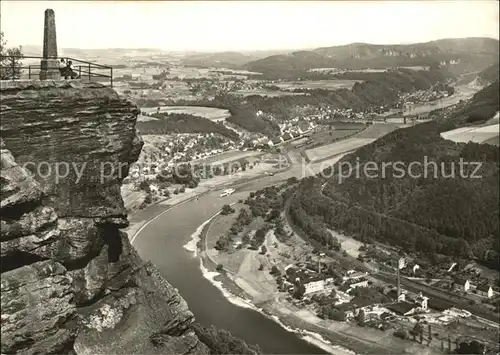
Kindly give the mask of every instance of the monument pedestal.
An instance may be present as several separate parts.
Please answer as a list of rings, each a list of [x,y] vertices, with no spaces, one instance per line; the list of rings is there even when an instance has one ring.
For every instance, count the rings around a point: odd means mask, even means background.
[[[61,77],[59,67],[59,60],[57,59],[42,59],[40,65],[41,66],[40,71],[40,75],[39,73],[40,80],[60,80]]]
[[[61,78],[59,67],[59,62],[57,52],[56,30],[55,23],[55,12],[51,9],[47,9],[45,12],[43,52],[43,58],[40,63],[41,67],[39,76],[40,80],[60,80]]]

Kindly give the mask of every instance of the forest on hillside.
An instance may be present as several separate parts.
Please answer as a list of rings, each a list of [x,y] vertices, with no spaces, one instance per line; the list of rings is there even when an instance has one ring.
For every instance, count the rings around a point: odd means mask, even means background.
[[[353,167],[358,160],[361,168],[370,162],[380,168],[384,162],[401,162],[407,168],[411,162],[419,162],[421,166],[413,166],[412,171],[413,177],[408,174],[395,174],[395,169],[388,169],[384,178],[375,178],[362,174],[358,177],[345,178],[340,184],[336,174],[341,171],[340,163],[334,166],[334,176],[328,179],[319,175],[314,178],[303,180],[297,189],[292,205],[291,215],[297,225],[321,241],[325,234],[320,230],[327,227],[344,232],[368,243],[375,241],[396,245],[408,252],[419,252],[432,258],[437,254],[453,255],[459,257],[476,257],[493,266],[499,267],[498,256],[500,252],[499,233],[499,152],[498,147],[485,144],[451,142],[443,139],[439,133],[449,128],[450,123],[464,122],[479,104],[494,105],[498,100],[498,83],[495,88],[489,87],[479,93],[466,105],[462,107],[448,120],[430,122],[395,131],[345,157],[341,161],[350,162]],[[481,178],[472,178],[471,174],[477,165],[460,166],[460,160],[467,162],[476,162],[481,165],[474,175]],[[425,160],[427,163],[427,177],[423,176]],[[332,176],[328,170],[323,176]],[[347,174],[347,166],[342,172]]]
[[[289,120],[293,107],[311,105],[317,107],[328,105],[338,108],[351,109],[355,111],[362,111],[382,105],[391,105],[396,102],[400,92],[413,92],[419,90],[429,89],[435,84],[445,80],[445,76],[438,71],[417,71],[405,69],[399,69],[383,73],[362,73],[356,77],[365,81],[360,83],[356,83],[352,89],[326,90],[321,89],[309,90],[303,95],[269,97],[257,95],[248,96],[244,98],[221,92],[212,100],[203,99],[188,103],[192,106],[204,106],[228,109],[231,113],[227,121],[235,124],[250,132],[257,132],[270,136],[274,136],[279,133],[279,128],[276,122],[257,116],[255,112],[260,111],[272,114],[278,120]],[[185,105],[185,101],[178,101],[168,103],[174,105]]]
[[[321,89],[307,90],[306,95],[265,97],[254,95],[246,98],[248,104],[265,112],[273,113],[279,117],[287,117],[289,107],[311,105],[315,106],[330,105],[337,108],[352,109],[355,111],[362,111],[382,105],[391,105],[396,102],[400,93],[408,93],[420,90],[430,89],[434,84],[444,81],[445,77],[438,71],[417,71],[405,69],[400,69],[382,73],[357,73],[355,80],[364,80],[355,84],[352,89],[327,90]]]
[[[493,65],[480,72],[478,75],[479,78],[486,81],[487,82],[492,83],[499,80],[499,63],[497,63]]]
[[[239,138],[238,134],[232,130],[227,128],[221,123],[217,123],[205,118],[187,114],[169,113],[156,113],[151,115],[152,117],[159,118],[157,120],[141,121],[136,124],[138,130],[143,134],[186,133],[216,133],[224,136],[236,142]]]

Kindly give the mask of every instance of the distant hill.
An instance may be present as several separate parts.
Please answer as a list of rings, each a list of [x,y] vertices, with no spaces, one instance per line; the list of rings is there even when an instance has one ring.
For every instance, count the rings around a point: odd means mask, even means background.
[[[288,54],[276,55],[254,61],[244,65],[247,70],[267,73],[286,70],[304,70],[323,67],[328,68],[358,69],[365,68],[388,68],[398,66],[442,66],[454,74],[476,70],[481,70],[498,61],[498,40],[489,38],[466,38],[464,39],[445,39],[423,43],[403,45],[379,45],[363,43],[353,43],[348,45],[318,48],[310,51],[299,51]]]
[[[196,67],[214,67],[218,68],[241,69],[245,64],[273,55],[287,53],[284,51],[246,51],[244,52],[228,51],[227,52],[199,53],[190,53],[185,55],[181,60],[184,65]]]
[[[136,48],[132,49],[124,48],[96,49],[66,48],[59,48],[57,53],[61,56],[73,57],[77,59],[84,59],[90,57],[96,57],[111,58],[115,57],[119,58],[124,56],[129,57],[141,57],[159,54],[165,55],[168,54],[160,49],[148,48]],[[33,45],[22,46],[24,55],[31,56],[42,56],[43,46]]]
[[[245,54],[238,52],[221,52],[219,53],[199,53],[191,54],[180,60],[185,65],[196,67],[209,67],[232,68],[238,68],[243,65],[251,61],[259,59],[251,55]]]
[[[59,56],[65,56],[83,60],[94,58],[119,59],[125,57],[139,57],[160,56],[164,58],[176,59],[186,66],[199,67],[210,67],[234,69],[241,69],[247,63],[273,55],[286,53],[286,51],[279,50],[246,51],[240,52],[236,51],[214,52],[170,52],[166,50],[151,48],[132,48],[90,49],[68,48],[58,48]],[[41,56],[43,48],[38,45],[27,45],[22,47],[23,53],[27,56]]]

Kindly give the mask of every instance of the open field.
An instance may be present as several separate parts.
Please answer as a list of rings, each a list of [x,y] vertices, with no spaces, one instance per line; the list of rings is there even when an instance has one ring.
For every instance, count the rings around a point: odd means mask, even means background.
[[[376,140],[375,138],[350,138],[345,140],[325,145],[315,148],[307,150],[305,153],[307,157],[310,161],[317,161],[325,159],[332,156],[352,151],[372,142]]]
[[[318,146],[333,143],[341,139],[355,134],[367,127],[363,124],[339,124],[339,126],[335,125],[330,127],[333,129],[326,128],[315,132],[311,134],[310,139],[311,144],[308,144],[307,148],[311,149]]]
[[[276,86],[283,90],[306,89],[313,89],[336,90],[345,88],[350,90],[357,81],[355,80],[318,80],[316,81],[294,81],[277,83]]]
[[[487,121],[486,124],[486,125],[490,125],[497,124],[499,123],[500,113],[500,112],[497,112],[494,116],[494,117]]]
[[[390,118],[386,118],[386,122],[388,123],[399,124],[404,124],[404,117],[392,117]]]
[[[140,115],[137,117],[137,121],[140,122],[142,122],[158,120],[159,119],[154,117],[148,116]]]
[[[218,68],[216,69],[209,69],[210,72],[221,73],[226,74],[247,75],[262,75],[262,73],[257,72],[253,72],[245,70],[241,70],[222,68]]]
[[[397,124],[385,124],[381,123],[379,124],[373,124],[367,127],[367,128],[356,134],[351,138],[309,149],[304,152],[310,161],[319,161],[334,156],[352,151],[372,142],[399,127]],[[341,131],[346,133],[342,136],[352,135],[352,131],[346,130],[338,130],[331,133],[337,132],[342,135]]]
[[[235,70],[224,68],[207,68],[185,67],[175,67],[169,69],[169,73],[168,78],[172,78],[176,77],[183,78],[216,78],[220,79],[231,78],[235,78],[245,79],[251,75],[260,75],[261,73],[256,72],[252,72],[244,70]]]
[[[210,107],[186,106],[160,106],[160,113],[181,114],[189,114],[195,116],[206,118],[213,121],[222,121],[231,115],[229,111],[225,109],[214,108]],[[158,108],[156,107],[145,107],[140,110],[146,113],[156,113]]]
[[[428,66],[408,66],[404,67],[397,67],[403,69],[408,69],[412,70],[417,71],[429,70],[431,68]]]
[[[309,139],[308,137],[303,137],[298,139],[297,139],[290,142],[288,143],[292,146],[295,147],[306,143]]]
[[[205,158],[201,159],[194,160],[190,163],[195,164],[222,164],[227,163],[241,159],[245,158],[254,157],[262,154],[261,152],[255,151],[247,151],[233,150]]]
[[[288,92],[276,91],[261,89],[257,89],[255,90],[242,90],[232,91],[231,94],[245,97],[254,95],[263,96],[274,97],[283,96],[304,95],[304,93],[296,93]]]
[[[359,129],[333,130],[332,131],[326,130],[319,131],[312,134],[310,138],[315,144],[318,143],[321,145],[331,143],[334,141],[350,135],[360,131],[361,127]]]
[[[388,123],[374,123],[361,132],[354,137],[357,138],[373,138],[377,139],[401,127],[403,125]]]
[[[478,126],[470,127],[464,127],[449,131],[441,133],[442,138],[456,142],[466,142],[485,143],[489,144],[498,145],[499,137],[499,124],[493,124],[491,125],[479,127]]]
[[[336,72],[340,73],[351,72],[359,72],[374,73],[385,72],[388,70],[386,69],[374,69],[370,68],[362,69],[349,69],[329,68],[313,68],[308,70],[310,72]]]
[[[351,237],[347,236],[344,235],[336,231],[332,230],[328,230],[334,238],[335,237],[341,244],[341,248],[346,251],[348,255],[352,257],[357,258],[359,254],[359,249],[363,244],[363,243]]]
[[[245,249],[236,250],[230,254],[218,252],[215,248],[217,240],[223,235],[227,233],[232,225],[235,221],[240,209],[242,208],[241,204],[234,205],[235,213],[228,215],[218,215],[210,225],[206,232],[205,239],[206,237],[207,254],[219,263],[223,264],[225,269],[233,273],[237,273],[246,255],[249,251]]]

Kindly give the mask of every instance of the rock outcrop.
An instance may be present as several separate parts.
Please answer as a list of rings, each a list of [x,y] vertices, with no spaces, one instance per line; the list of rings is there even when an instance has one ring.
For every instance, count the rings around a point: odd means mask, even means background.
[[[194,318],[183,299],[152,265],[143,262],[130,244],[127,235],[120,229],[127,225],[127,216],[120,194],[121,181],[128,175],[128,166],[137,159],[143,144],[134,127],[139,110],[133,104],[119,97],[112,89],[96,83],[42,81],[38,82],[1,82],[1,89],[1,207],[1,350],[2,354],[25,354],[74,353],[78,354],[153,353],[208,353],[208,348],[196,337],[191,327]]]

